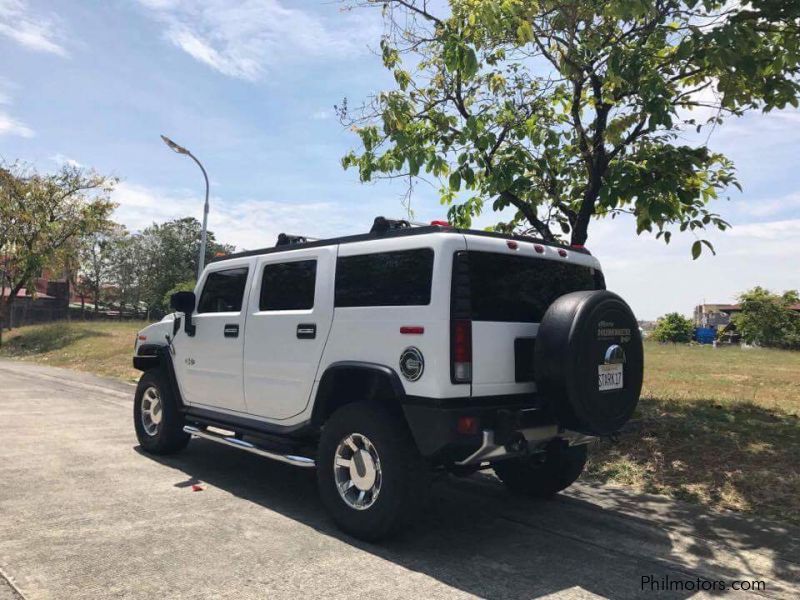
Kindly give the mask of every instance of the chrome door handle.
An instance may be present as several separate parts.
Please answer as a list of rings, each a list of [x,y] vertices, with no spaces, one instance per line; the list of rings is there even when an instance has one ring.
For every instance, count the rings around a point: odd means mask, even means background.
[[[304,324],[299,324],[297,327],[297,339],[314,339],[316,336],[316,324],[312,323],[306,323]]]
[[[224,329],[224,337],[229,338],[234,338],[238,337],[239,333],[239,324],[225,324]]]

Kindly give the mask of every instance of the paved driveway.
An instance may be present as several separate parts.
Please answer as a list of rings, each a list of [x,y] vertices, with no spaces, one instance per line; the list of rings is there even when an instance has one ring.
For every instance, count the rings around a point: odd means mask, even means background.
[[[511,497],[493,478],[451,479],[435,484],[430,507],[416,529],[380,546],[361,543],[339,533],[328,520],[317,497],[313,474],[197,439],[178,457],[157,460],[138,451],[131,421],[132,387],[102,379],[23,363],[0,361],[0,600],[52,598],[423,598],[642,597],[641,577],[674,582],[765,580],[767,588],[760,596],[793,598],[800,588],[800,536],[796,530],[721,514],[711,515],[661,497],[633,495],[620,489],[579,484],[557,500],[537,503]],[[694,598],[695,590],[656,594],[656,597]],[[204,491],[191,491],[198,482]]]

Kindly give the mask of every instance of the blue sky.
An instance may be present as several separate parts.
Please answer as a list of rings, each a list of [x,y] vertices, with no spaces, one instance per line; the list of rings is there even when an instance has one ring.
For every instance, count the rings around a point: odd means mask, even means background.
[[[362,186],[355,173],[342,171],[338,160],[357,140],[337,122],[331,108],[346,96],[355,105],[371,93],[394,85],[374,51],[383,27],[377,10],[342,11],[339,2],[328,0],[117,0],[76,2],[23,0],[0,0],[0,159],[21,159],[47,171],[69,160],[122,178],[114,198],[120,205],[115,218],[133,230],[174,217],[202,214],[202,178],[194,163],[169,151],[158,138],[162,132],[191,149],[204,163],[212,180],[210,226],[221,240],[246,248],[271,245],[280,231],[324,237],[365,231],[375,215],[404,216],[400,186],[386,182]],[[738,292],[758,284],[778,290],[800,287],[800,111],[787,110],[730,121],[713,133],[710,145],[735,160],[744,192],[734,191],[715,208],[735,225],[731,231],[710,235],[719,255],[690,260],[691,235],[676,236],[669,246],[635,234],[631,223],[595,222],[590,232],[589,247],[604,265],[608,285],[630,301],[640,318],[652,318],[674,309],[688,314],[698,301],[732,301]],[[412,201],[418,221],[443,218],[446,212],[430,189],[420,185]],[[486,214],[477,225],[490,225],[493,218]]]

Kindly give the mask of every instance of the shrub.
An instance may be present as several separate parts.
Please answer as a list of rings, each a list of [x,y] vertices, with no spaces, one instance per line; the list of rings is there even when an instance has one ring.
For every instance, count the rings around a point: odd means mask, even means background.
[[[694,333],[694,327],[692,321],[677,312],[673,312],[660,317],[652,334],[654,339],[662,342],[687,343],[692,340]]]

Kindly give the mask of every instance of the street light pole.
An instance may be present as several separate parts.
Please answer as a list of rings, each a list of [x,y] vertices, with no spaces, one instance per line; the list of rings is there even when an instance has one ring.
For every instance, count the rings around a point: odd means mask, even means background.
[[[201,242],[198,263],[197,280],[199,281],[203,271],[204,267],[207,239],[207,223],[209,208],[209,182],[206,171],[200,161],[187,149],[179,145],[164,135],[160,136],[167,146],[177,153],[189,156],[200,168],[204,178],[205,184],[205,199],[202,226],[201,235]]]

